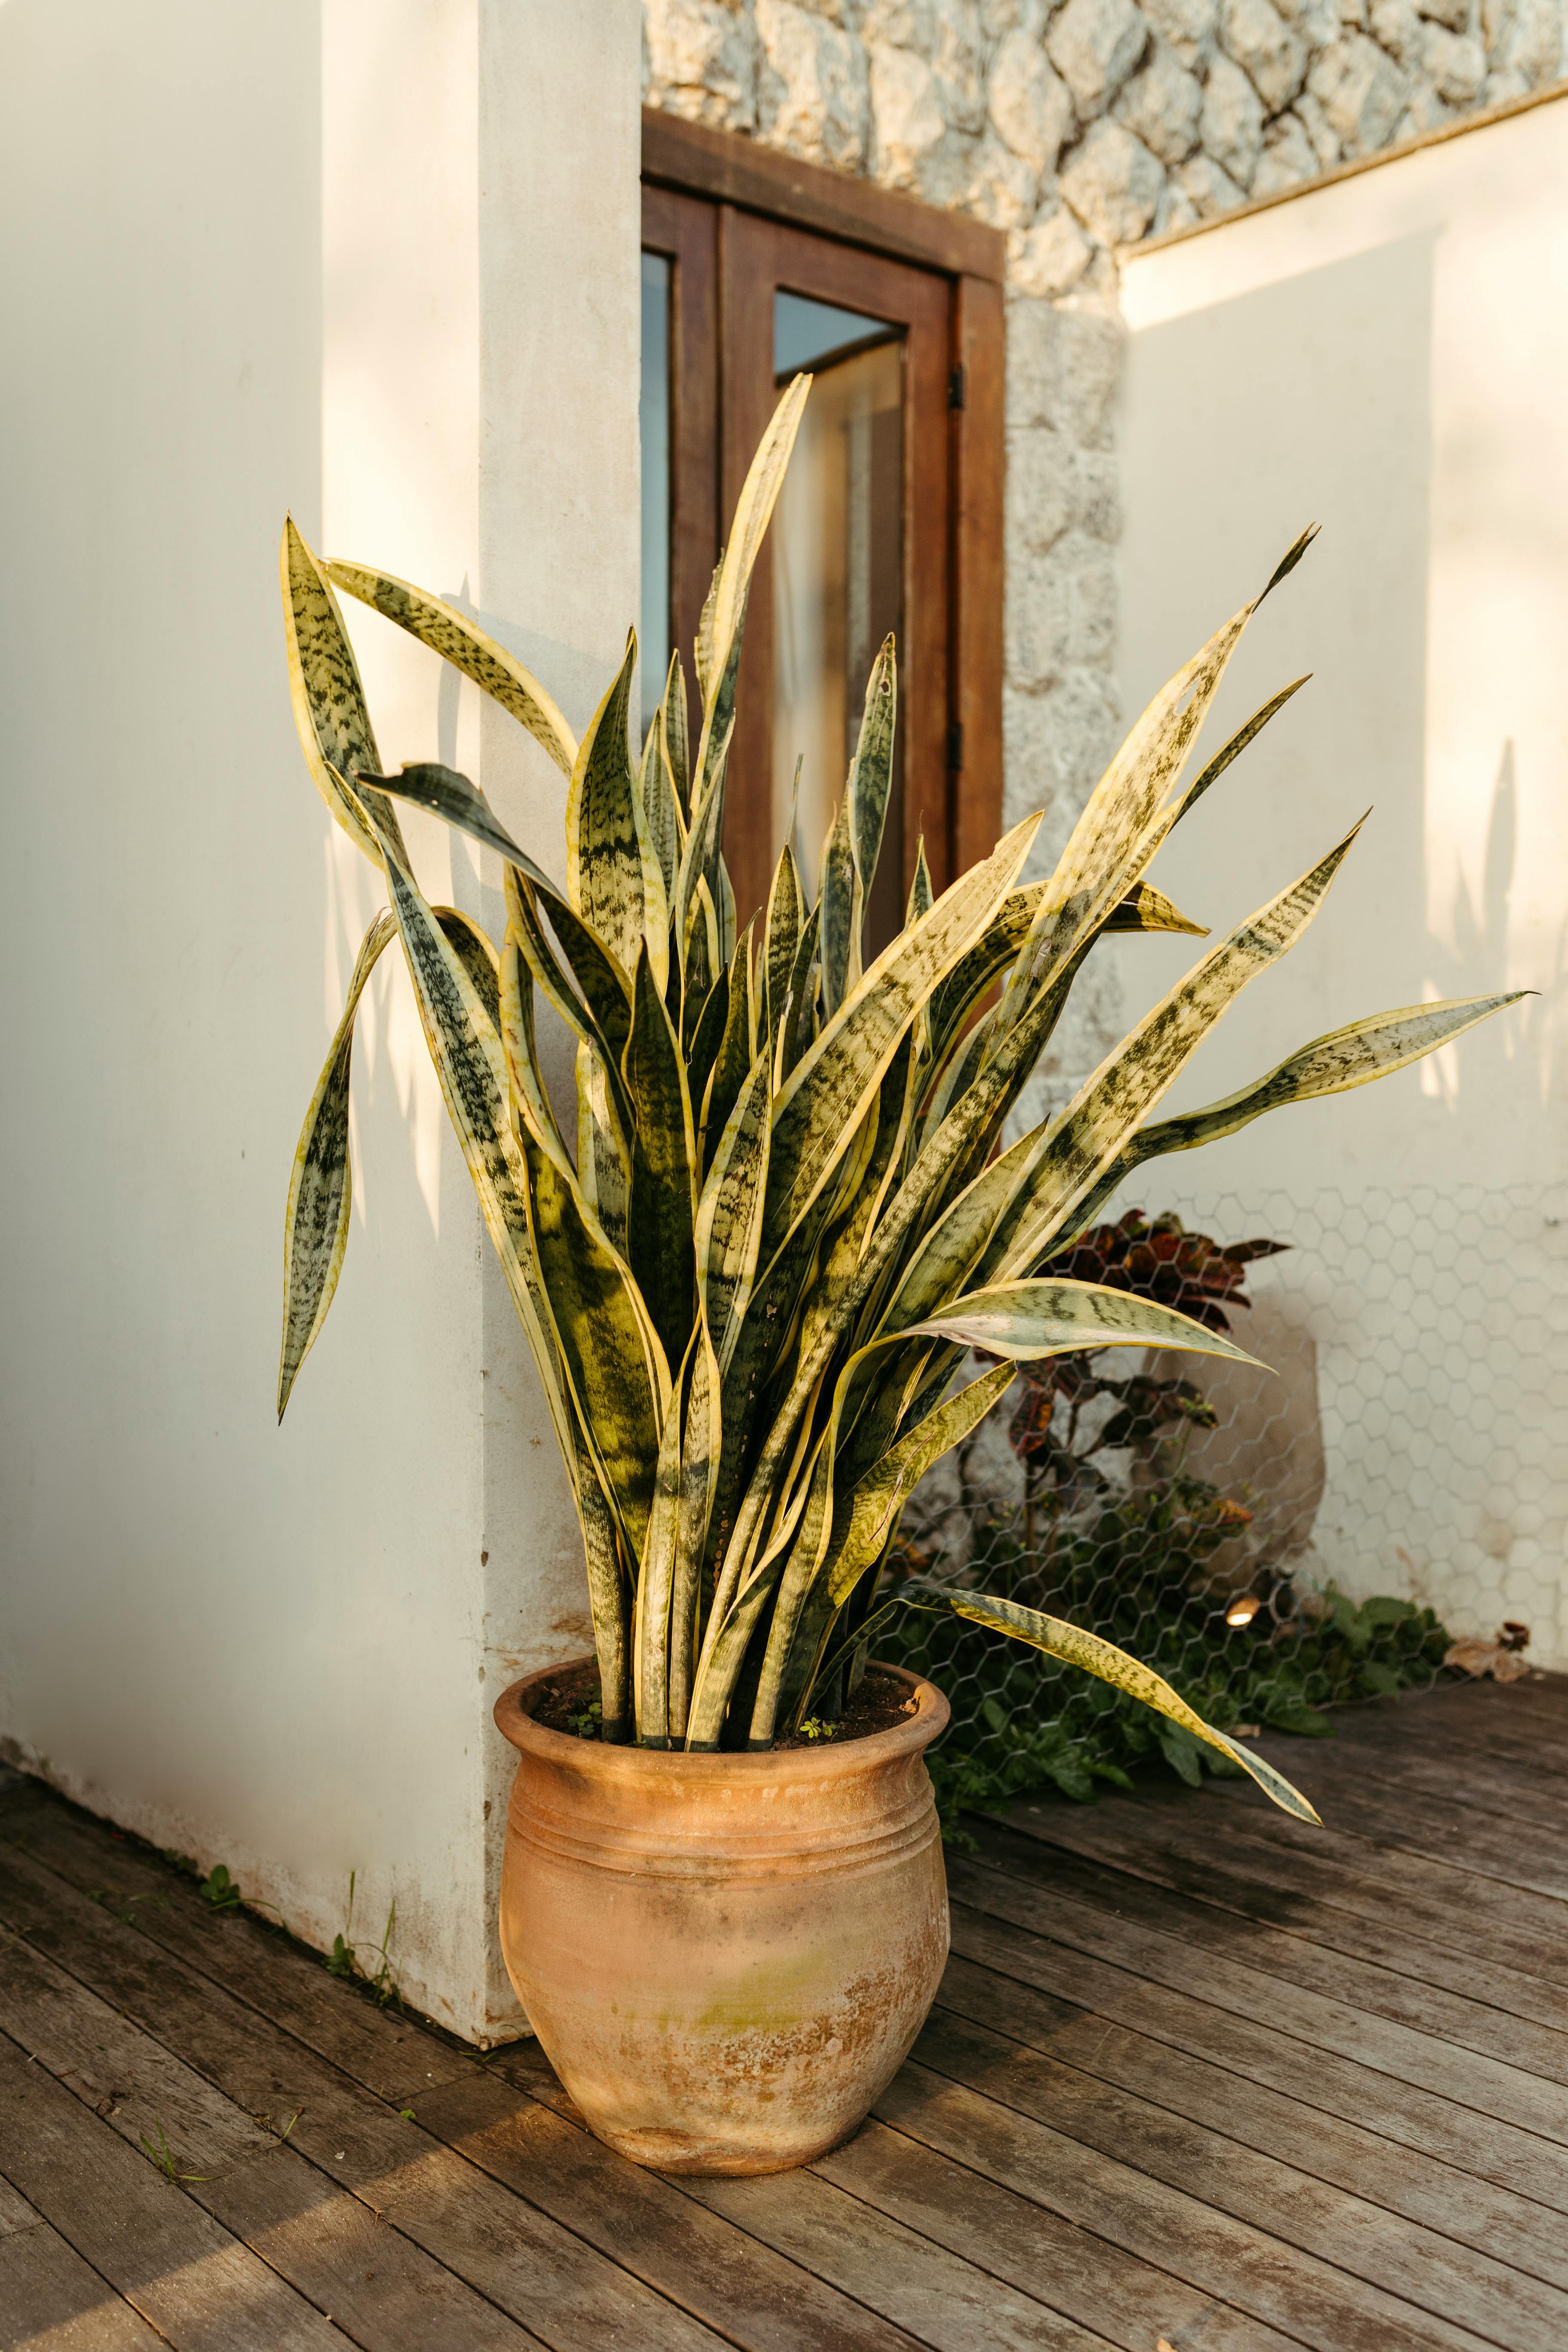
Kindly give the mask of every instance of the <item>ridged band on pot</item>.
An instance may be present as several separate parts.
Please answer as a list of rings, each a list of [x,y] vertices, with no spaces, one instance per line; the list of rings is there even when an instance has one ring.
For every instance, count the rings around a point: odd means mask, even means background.
[[[823,2154],[855,2128],[906,2056],[933,1999],[948,1948],[948,1911],[939,1831],[923,1751],[948,1722],[948,1704],[931,1684],[889,1666],[914,1703],[900,1723],[863,1738],[765,1754],[700,1754],[611,1746],[548,1729],[532,1719],[545,1685],[572,1668],[550,1669],[510,1686],[495,1706],[495,1722],[520,1754],[509,1813],[500,1916],[502,1950],[519,1998],[564,2085],[598,2137],[634,2160],[668,2171],[736,2173],[784,2169]]]

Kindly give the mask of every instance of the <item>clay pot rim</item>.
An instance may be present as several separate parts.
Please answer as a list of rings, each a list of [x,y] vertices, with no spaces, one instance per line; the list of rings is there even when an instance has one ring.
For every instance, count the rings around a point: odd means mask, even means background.
[[[542,1726],[523,1704],[524,1696],[554,1677],[596,1662],[588,1654],[536,1671],[508,1686],[491,1710],[497,1727],[513,1747],[544,1760],[602,1775],[646,1774],[710,1783],[724,1781],[809,1781],[879,1769],[903,1754],[921,1754],[947,1726],[952,1709],[936,1685],[900,1666],[882,1661],[868,1662],[879,1671],[908,1685],[919,1702],[915,1712],[898,1724],[845,1743],[762,1752],[662,1750],[631,1745],[613,1746]]]

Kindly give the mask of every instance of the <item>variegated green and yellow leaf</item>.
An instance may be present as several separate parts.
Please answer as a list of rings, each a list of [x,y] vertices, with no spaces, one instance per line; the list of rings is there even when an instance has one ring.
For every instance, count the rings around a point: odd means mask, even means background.
[[[513,1099],[522,1118],[541,1147],[563,1166],[568,1160],[567,1148],[540,1072],[534,1017],[533,978],[522,956],[516,930],[510,928],[500,961],[499,1024]]]
[[[648,840],[658,865],[664,907],[664,934],[668,940],[669,911],[679,868],[683,830],[663,736],[664,721],[662,709],[656,711],[645,746],[637,780],[638,801],[646,822]]]
[[[1514,992],[1410,1007],[1371,1016],[1312,1041],[1257,1081],[1214,1104],[1136,1129],[1075,1212],[1070,1222],[1074,1233],[1091,1223],[1101,1207],[1136,1168],[1165,1153],[1193,1149],[1227,1137],[1269,1110],[1347,1091],[1405,1068],[1529,992]]]
[[[891,785],[897,704],[897,668],[894,639],[890,634],[884,641],[872,667],[867,689],[857,750],[851,765],[846,797],[852,825],[855,861],[864,899],[868,901],[879,857]]]
[[[662,730],[661,748],[682,822],[683,833],[690,819],[690,782],[688,709],[686,689],[679,649],[672,653],[661,708]]]
[[[1129,735],[1089,800],[1037,908],[1031,929],[1004,990],[999,1025],[1005,1032],[1020,1018],[1025,1003],[1062,971],[1085,938],[1095,932],[1142,875],[1159,841],[1175,821],[1181,802],[1172,793],[1240,636],[1258,606],[1305,550],[1306,535],[1289,553],[1259,596],[1239,610],[1155,697]]]
[[[899,1043],[939,979],[980,933],[1010,887],[1033,839],[1039,819],[1032,818],[1009,832],[992,855],[950,887],[912,931],[900,934],[869,968],[859,985],[790,1074],[775,1101],[763,1247],[771,1253],[813,1200],[854,1135]]]
[[[524,1180],[510,1109],[510,1087],[501,1041],[460,958],[398,859],[390,833],[383,827],[378,837],[421,1021],[452,1124],[467,1161],[490,1237],[537,1363],[564,1459],[574,1464],[576,1449],[563,1373],[531,1234]]]
[[[906,908],[905,929],[912,928],[930,908],[934,900],[934,891],[922,834],[917,840],[914,871]]]
[[[1024,1641],[1062,1662],[1082,1668],[1149,1706],[1240,1766],[1280,1808],[1299,1820],[1317,1824],[1321,1819],[1306,1798],[1261,1757],[1203,1720],[1161,1676],[1114,1645],[1064,1621],[996,1596],[924,1582],[905,1588],[901,1597],[922,1608],[945,1608],[972,1622]]]
[[[989,1350],[1012,1361],[1027,1361],[1065,1353],[1131,1346],[1183,1349],[1251,1364],[1256,1361],[1221,1334],[1146,1297],[1107,1286],[1040,1277],[995,1285],[963,1297],[910,1328],[905,1337],[928,1335]]]
[[[783,481],[812,382],[810,375],[797,374],[781,397],[751,464],[735,509],[729,541],[715,576],[710,615],[704,614],[710,640],[705,696],[715,690],[732,657],[741,633],[751,577]]]
[[[335,1291],[346,1248],[352,1207],[349,1121],[353,1034],[361,996],[380,953],[397,933],[395,918],[385,910],[375,917],[363,940],[350,982],[345,1005],[307,1111],[294,1159],[285,1218],[284,1318],[277,1411],[281,1422],[297,1374],[323,1325]]]
[[[581,1430],[601,1470],[632,1560],[640,1557],[646,1540],[659,1436],[670,1386],[668,1366],[660,1360],[624,1266],[584,1210],[575,1186],[525,1134],[531,1224],[537,1259]]]
[[[515,937],[536,986],[581,1043],[610,1067],[615,1087],[620,1088],[619,1062],[631,1025],[630,985],[606,951],[557,898],[552,908],[559,940],[569,940],[575,961],[573,974],[583,982],[581,997],[563,972],[527,882],[517,867],[509,865],[504,877],[509,937]],[[624,1118],[630,1119],[620,1097]]]
[[[637,660],[636,632],[629,633],[624,662],[602,698],[579,747],[569,786],[566,816],[567,849],[567,898],[572,909],[588,924],[626,972],[633,971],[645,937],[644,850],[639,833],[639,808],[628,739],[630,690]]]
[[[649,1521],[637,1574],[634,1664],[637,1735],[640,1744],[659,1749],[669,1745],[669,1688],[668,1667],[671,1615],[680,1514],[682,1404],[692,1366],[689,1349],[670,1395],[659,1440]]]
[[[1279,710],[1309,681],[1310,674],[1303,675],[1275,694],[1235,732],[1181,794],[1172,822],[1177,822],[1188,813]]]
[[[616,1106],[624,1097],[612,1089],[608,1066],[591,1047],[579,1045],[574,1064],[578,1112],[576,1171],[579,1190],[614,1251],[625,1259],[628,1249],[627,1219],[630,1192],[632,1153],[628,1129],[623,1126]]]
[[[1102,927],[1107,933],[1157,932],[1208,936],[1208,928],[1188,919],[1163,895],[1146,883],[1140,882],[1112,908]]]
[[[709,1522],[718,1475],[721,1447],[721,1375],[705,1324],[700,1315],[682,1441],[677,1549],[671,1595],[668,1680],[668,1730],[672,1743],[686,1737],[697,1646],[697,1620]]]
[[[987,1265],[990,1272],[1016,1271],[1036,1262],[1076,1206],[1115,1160],[1127,1137],[1169,1087],[1239,991],[1289,950],[1315,916],[1359,829],[1359,824],[1328,856],[1235,929],[1161,1001],[1090,1078],[1053,1125],[1038,1166],[999,1239],[1005,1252]]]
[[[706,1323],[721,1371],[733,1353],[734,1336],[746,1311],[757,1267],[769,1139],[769,1074],[766,1052],[758,1054],[724,1127],[699,1202],[696,1223],[697,1265]]]
[[[354,781],[362,770],[377,771],[381,766],[353,651],[329,582],[290,516],[286,520],[279,555],[289,686],[296,722],[309,772],[329,811],[372,862],[380,865],[381,854],[374,828],[368,824]],[[383,801],[376,813],[405,862],[406,856],[395,814]]]
[[[627,1260],[669,1362],[677,1365],[685,1358],[695,1310],[696,1269],[693,1235],[697,1178],[696,1144],[683,1058],[645,946],[637,961],[632,1029],[623,1059],[623,1078],[634,1111],[626,1214]]]
[[[910,1491],[930,1468],[953,1446],[961,1443],[999,1400],[1016,1377],[1010,1362],[992,1368],[928,1415],[894,1445],[854,1487],[844,1507],[836,1509],[834,1532],[823,1563],[831,1601],[838,1608],[885,1549]]]
[[[338,586],[408,632],[466,676],[522,724],[567,778],[572,775],[577,747],[571,730],[552,698],[531,672],[466,614],[410,583],[374,568],[331,559],[321,567]]]
[[[621,1745],[633,1738],[635,1727],[631,1689],[631,1664],[625,1601],[629,1564],[623,1557],[616,1511],[611,1503],[601,1469],[579,1428],[574,1428],[574,1480],[601,1687],[602,1740]]]
[[[630,982],[617,961],[593,931],[574,913],[546,873],[516,844],[494,816],[481,793],[460,772],[429,761],[407,766],[397,775],[374,778],[379,791],[427,810],[503,857],[510,925],[517,929],[525,958],[547,1000],[580,1037],[617,1061],[630,1025]],[[562,971],[553,948],[540,921],[531,893],[542,899],[586,1009]]]
[[[773,875],[765,916],[763,954],[763,1011],[770,1043],[776,1034],[789,989],[802,927],[804,893],[793,852],[786,840]]]
[[[822,968],[821,998],[825,1019],[832,1019],[860,978],[860,940],[864,913],[864,896],[856,861],[849,805],[847,799],[838,808],[824,845],[819,870],[818,897]]]
[[[821,908],[813,907],[801,928],[781,1007],[773,1020],[774,1032],[773,1091],[777,1097],[816,1037],[815,1009],[816,990],[812,970],[818,955]]]

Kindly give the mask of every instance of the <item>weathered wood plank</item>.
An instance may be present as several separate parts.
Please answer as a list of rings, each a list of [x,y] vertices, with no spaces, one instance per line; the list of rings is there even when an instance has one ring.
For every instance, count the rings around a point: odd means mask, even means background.
[[[67,2352],[156,2352],[163,2341],[5,2180],[0,2179],[0,2351]]]
[[[1159,2070],[1133,2093],[945,2010],[936,2012],[914,2047],[918,2063],[1109,2157],[1425,2310],[1521,2352],[1559,2352],[1568,2338],[1568,2294],[1470,2246],[1456,2247],[1446,2237],[1226,2133],[1192,2122],[1165,2102]]]
[[[437,2352],[457,2341],[472,2352],[523,2352],[538,2341],[399,2233],[381,2226],[370,2208],[321,2176],[296,2150],[237,2106],[163,2045],[13,1934],[0,1943],[0,2028],[134,2149],[167,2143],[194,2200],[363,2345],[383,2352]],[[272,2119],[279,2129],[289,2128],[285,2114]]]
[[[855,2197],[1107,2337],[1127,2352],[1144,2352],[1162,2331],[1174,2341],[1202,2326],[1203,2352],[1278,2352],[1287,2339],[1258,2336],[1250,2319],[1244,2336],[1235,2336],[1210,2298],[1194,2294],[1183,2282],[978,2178],[940,2156],[868,2121],[850,2141],[811,2168]],[[536,2099],[568,2119],[577,2114],[536,2043],[529,2042],[499,2054],[491,2063],[528,2084]]]
[[[399,2112],[227,1993],[156,1947],[143,1927],[130,1927],[24,1857],[0,1853],[0,1918],[171,2047],[248,2115],[300,2113],[289,2146],[522,2326],[562,2352],[600,2352],[607,2340],[678,2352],[717,2346],[720,2338],[550,2219],[475,2168]]]
[[[1549,1897],[1560,1907],[1556,1932],[1568,1941],[1568,1862],[1553,1837],[1501,1833],[1494,1818],[1466,1807],[1452,1792],[1440,1800],[1413,1787],[1392,1789],[1364,1769],[1361,1753],[1335,1739],[1310,1741],[1268,1734],[1253,1743],[1268,1760],[1292,1779],[1315,1805],[1331,1832],[1360,1838],[1376,1849],[1425,1857],[1487,1882],[1486,1904],[1506,1897],[1511,1906],[1517,1889]]]
[[[1568,2085],[1568,2032],[1510,2016],[1486,2000],[1450,1990],[1352,1952],[1328,1949],[1314,1940],[1186,1894],[1151,1886],[1068,1856],[1047,1858],[1037,1845],[1002,1828],[979,1830],[974,1860],[984,1867],[1071,1895],[1302,1988],[1530,2075]],[[1551,2107],[1562,2114],[1568,2102],[1553,2101]]]
[[[264,1978],[272,2021],[398,2106],[407,2104],[431,2082],[447,2079],[472,2061],[398,2012],[356,1997],[323,1969],[320,1960],[243,1913],[210,1911],[195,1885],[33,1781],[19,1789],[0,1789],[0,1838],[45,1862],[52,1873],[80,1892],[100,1889],[107,1914],[132,1920],[150,1939],[247,2001],[258,1977]]]
[[[1145,1875],[1139,1855],[1184,1856],[1195,1869],[1240,1872],[1259,1889],[1272,1889],[1280,1906],[1279,1924],[1292,1925],[1290,1907],[1311,1898],[1374,1926],[1392,1923],[1479,1969],[1502,1966],[1561,1990],[1563,1980],[1563,1955],[1555,1937],[1519,1933],[1475,1904],[1458,1874],[1447,1874],[1445,1885],[1399,1885],[1377,1855],[1351,1840],[1337,1853],[1305,1843],[1287,1848],[1270,1837],[1262,1816],[1234,1807],[1216,1820],[1220,1792],[1210,1785],[1202,1792],[1141,1790],[1137,1800],[1109,1799],[1087,1807],[1047,1799],[1020,1802],[1008,1809],[1006,1823],[1025,1836]]]
[[[105,1915],[121,1920],[132,1901],[134,1924],[149,1942],[188,1959],[210,1982],[215,1977],[367,2088],[380,2088],[395,2103],[417,2100],[422,2123],[433,2091],[485,2078],[485,2066],[419,2028],[364,2003],[266,1928],[244,1917],[213,1920],[192,1888],[132,1849],[111,1848],[106,1834],[49,1799],[33,1819],[29,1844],[80,1881],[110,1881]],[[535,2203],[616,2262],[652,2283],[654,2268],[686,2310],[703,2310],[709,2284],[704,2273],[733,2262],[736,2285],[748,2266],[756,2273],[749,2300],[765,2305],[775,2288],[791,2342],[852,2345],[879,2323],[805,2273],[781,2262],[715,2216],[701,2216],[678,2194],[587,2140],[578,2164],[597,2180],[600,2201],[591,2216],[569,2210],[554,2174],[534,2176]],[[687,2226],[633,2244],[634,2220],[647,2222],[647,2200],[662,2191]],[[284,2116],[303,2095],[299,2070],[266,2095]],[[228,2042],[222,2037],[209,2062],[221,2066]],[[173,2037],[183,2032],[177,2017],[167,2028]],[[438,2108],[433,2136],[445,2136]]]
[[[1054,1853],[1071,1853],[1089,1868],[1103,1866],[1304,1938],[1329,1950],[1375,1962],[1403,1976],[1482,2000],[1509,2018],[1525,2019],[1568,2034],[1568,1983],[1558,1984],[1439,1944],[1402,1926],[1400,1916],[1342,1907],[1318,1892],[1303,1892],[1288,1861],[1268,1847],[1244,1853],[1233,1833],[1218,1842],[1205,1830],[1207,1819],[1163,1810],[1118,1809],[1115,1813],[1047,1801],[1014,1807],[1007,1826]],[[1333,1875],[1319,1866],[1314,1885]]]
[[[838,2286],[873,2300],[878,2307],[937,2352],[970,2352],[981,2343],[991,2352],[1093,2352],[1109,2341],[1100,2332],[1081,2326],[972,2262],[956,2256],[809,2169],[754,2179],[686,2180],[692,2199]]]
[[[1568,1842],[1568,1788],[1560,1778],[1539,1771],[1532,1763],[1499,1755],[1496,1742],[1480,1728],[1461,1735],[1441,1723],[1429,1723],[1410,1709],[1386,1713],[1348,1707],[1335,1710],[1335,1751],[1352,1754],[1361,1771],[1387,1789],[1408,1790],[1504,1821],[1517,1832],[1534,1828]]]
[[[1370,1874],[1384,1884],[1385,1896],[1413,1894],[1481,1916],[1488,1930],[1529,1938],[1547,1956],[1547,1970],[1560,1979],[1568,1960],[1568,1905],[1559,1894],[1486,1875],[1482,1890],[1468,1861],[1444,1861],[1429,1832],[1405,1824],[1402,1807],[1378,1807],[1366,1801],[1336,1803],[1336,1815],[1345,1815],[1346,1826],[1314,1827],[1282,1813],[1247,1782],[1209,1782],[1204,1794],[1261,1838],[1292,1853],[1318,1853],[1352,1871]],[[1288,1755],[1289,1769],[1311,1772],[1314,1767],[1299,1753],[1303,1742],[1292,1742],[1288,1749],[1275,1746],[1275,1753]]]
[[[1101,2332],[1124,2352],[1145,2352],[1163,2336],[1173,2346],[1200,2347],[1202,2352],[1283,2352],[1299,2342],[1140,2257],[873,2118],[846,2146],[818,2162],[814,2170],[858,2198],[961,2255],[980,2261],[997,2276],[1048,2299],[1058,2308]]]
[[[1442,2097],[1274,2031],[1266,2006],[1256,2016],[1214,2005],[1196,1994],[1145,1980],[1131,1966],[1100,1960],[1017,1925],[956,1904],[953,1912],[953,1949],[967,1959],[1060,1999],[1090,2004],[1100,2016],[1237,2073],[1303,2104],[1364,2127],[1555,2210],[1568,2213],[1568,2163],[1553,2143],[1474,2115]]]
[[[1157,1899],[1133,1881],[1122,1910],[1116,1913],[1100,1897],[1084,1902],[1050,1879],[1037,1885],[963,1861],[952,1871],[952,1889],[963,1900],[1072,1948],[1119,1962],[1149,1980],[1184,1990],[1235,2015],[1267,2018],[1273,2032],[1358,2063],[1568,2149],[1568,2101],[1559,2087],[1514,2068],[1229,1958],[1185,1919],[1179,1934],[1158,1922]],[[1152,1916],[1144,1925],[1145,1903]]]
[[[879,2119],[1145,2257],[1321,2352],[1472,2352],[1482,2338],[1374,2287],[1047,2126],[910,2062],[875,2107]]]
[[[1453,2165],[1252,2079],[1244,2057],[1235,2070],[1120,2023],[1077,2000],[1048,1994],[955,1953],[945,1972],[937,2009],[985,2027],[1118,2087],[1153,2099],[1161,2106],[1510,2265],[1568,2292],[1568,2233],[1560,2216]]]
[[[345,2339],[323,2315],[100,2120],[7,2038],[0,2035],[0,2170],[70,2246],[180,2352],[340,2352]]]
[[[389,2074],[388,2097],[428,2100],[440,2084],[466,2081],[476,2062],[359,2002],[253,1920],[205,1916],[195,1889],[153,1864],[134,1849],[113,1847],[99,1829],[44,1794],[23,1825],[28,1849],[76,1884],[106,1886],[110,1916],[122,1915],[132,1898],[137,1932],[150,1942],[184,1960],[267,2014],[277,2009],[279,2021],[304,2043],[373,2086]],[[297,2063],[291,2073],[256,2077],[254,2090],[270,2113],[273,2101],[285,2114],[306,2096],[307,2077]],[[171,2033],[185,2032],[181,2046],[205,2073],[226,2061],[223,2050],[199,2056],[187,2030],[171,2026]],[[806,2315],[822,2304],[799,2271],[803,2292],[791,2295],[792,2304]],[[421,2082],[425,2052],[437,2053],[436,2080]],[[707,2224],[713,2236],[731,2226],[713,2212]],[[700,2303],[700,2281],[688,2281],[690,2302]],[[739,2249],[752,2248],[752,2239],[733,2231]],[[617,2262],[629,2259],[624,2242],[613,2249]],[[491,2065],[510,2063],[510,2053],[495,2053]],[[345,2023],[342,2012],[351,2006],[356,2014]],[[0,1890],[5,1885],[4,1856],[0,1856]],[[319,2159],[321,2149],[300,2139]],[[635,2181],[647,2179],[625,2168]]]
[[[625,2162],[574,2123],[489,2068],[442,2086],[421,2102],[420,2122],[469,2161],[572,2228],[662,2294],[753,2352],[906,2352],[917,2340],[860,2301],[851,2299],[687,2197],[672,2182]],[[536,2045],[530,2045],[538,2067],[548,2068]]]

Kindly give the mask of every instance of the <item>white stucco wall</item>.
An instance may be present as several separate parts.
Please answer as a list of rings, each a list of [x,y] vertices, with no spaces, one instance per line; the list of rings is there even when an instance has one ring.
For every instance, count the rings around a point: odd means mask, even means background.
[[[0,303],[9,350],[0,394],[6,529],[0,654],[11,902],[0,935],[6,1020],[0,1171],[7,1338],[0,1368],[0,1727],[9,1753],[156,1842],[226,1865],[302,1935],[330,1944],[358,1873],[355,1931],[374,1943],[395,1895],[394,1952],[409,1999],[465,2033],[502,2032],[513,2011],[490,1925],[507,1755],[489,1719],[503,1679],[586,1645],[579,1547],[554,1447],[393,955],[366,992],[355,1052],[355,1215],[340,1296],[279,1433],[273,1425],[282,1211],[295,1138],[379,884],[310,790],[289,710],[277,587],[277,536],[289,507],[313,542],[469,598],[584,724],[637,607],[637,26],[636,0],[520,9],[503,0],[284,0],[248,14],[178,0],[9,0],[0,11]],[[350,611],[384,761],[440,755],[479,775],[510,825],[559,862],[563,786],[525,739],[387,624]],[[407,827],[426,888],[496,920],[495,882],[435,826]]]
[[[1130,344],[1119,436],[1124,469],[1121,679],[1129,717],[1218,620],[1257,589],[1303,522],[1320,520],[1322,539],[1257,621],[1233,667],[1213,740],[1302,669],[1315,677],[1162,856],[1156,877],[1195,917],[1226,927],[1310,863],[1371,804],[1373,812],[1324,910],[1289,961],[1234,1007],[1171,1101],[1181,1108],[1222,1096],[1306,1040],[1365,1011],[1514,986],[1541,992],[1426,1066],[1342,1099],[1278,1114],[1226,1144],[1148,1169],[1136,1195],[1241,1232],[1276,1232],[1300,1246],[1262,1281],[1318,1340],[1330,1479],[1316,1532],[1317,1570],[1356,1589],[1417,1592],[1465,1632],[1526,1619],[1540,1663],[1568,1664],[1568,1498],[1560,1444],[1568,1381],[1568,1113],[1563,1076],[1568,852],[1568,104],[1554,102],[1127,263],[1122,287]],[[1129,1013],[1184,966],[1179,946],[1132,941],[1119,950]]]

